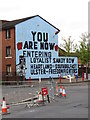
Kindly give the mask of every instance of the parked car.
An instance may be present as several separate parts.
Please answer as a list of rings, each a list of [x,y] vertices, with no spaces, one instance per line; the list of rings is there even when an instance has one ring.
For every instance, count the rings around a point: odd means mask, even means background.
[[[70,80],[71,83],[71,80],[75,78],[75,76],[68,75],[66,76],[62,76],[62,78]]]

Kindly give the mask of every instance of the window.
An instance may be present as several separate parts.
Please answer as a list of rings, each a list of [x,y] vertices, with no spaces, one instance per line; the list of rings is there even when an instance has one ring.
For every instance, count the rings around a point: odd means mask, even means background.
[[[10,57],[11,55],[11,47],[9,46],[7,47],[6,48],[6,57]]]
[[[7,75],[11,75],[12,70],[11,69],[11,65],[7,65],[6,67],[6,71]]]
[[[9,39],[11,36],[11,31],[12,30],[8,29],[6,31],[6,39]]]

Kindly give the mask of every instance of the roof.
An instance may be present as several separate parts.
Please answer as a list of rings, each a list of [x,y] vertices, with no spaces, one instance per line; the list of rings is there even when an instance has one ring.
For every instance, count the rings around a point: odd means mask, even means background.
[[[38,15],[33,16],[24,18],[11,21],[4,22],[2,25],[2,28],[3,30],[15,27],[15,25],[25,21],[29,19],[31,19],[38,16],[39,17],[49,24],[56,29],[57,29],[58,32],[57,33],[61,32],[60,31],[60,30],[50,23],[44,19],[40,16]]]
[[[66,55],[66,51],[59,47],[59,56],[65,56]]]
[[[69,54],[64,50],[63,49],[59,47],[59,56],[63,56],[67,57],[65,56],[72,57],[79,57],[79,56],[76,52],[72,52]]]

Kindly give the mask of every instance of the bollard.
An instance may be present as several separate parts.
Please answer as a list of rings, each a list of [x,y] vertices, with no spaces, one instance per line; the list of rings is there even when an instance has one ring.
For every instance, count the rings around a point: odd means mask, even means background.
[[[78,75],[76,75],[76,83],[78,79]]]
[[[31,77],[29,77],[29,82],[31,86]]]
[[[82,82],[84,79],[84,73],[82,71]]]
[[[41,83],[41,77],[39,77],[39,83]]]
[[[83,72],[83,81],[85,77],[84,73]]]
[[[70,78],[70,84],[71,82],[71,76]]]
[[[88,79],[88,72],[87,74],[87,81]]]
[[[61,74],[59,78],[59,83],[61,83]]]
[[[86,80],[87,78],[87,72],[86,74]]]

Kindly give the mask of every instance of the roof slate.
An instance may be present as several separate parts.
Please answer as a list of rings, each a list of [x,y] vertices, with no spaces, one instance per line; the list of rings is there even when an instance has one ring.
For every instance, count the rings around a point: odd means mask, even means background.
[[[40,16],[38,15],[33,16],[24,18],[11,21],[4,22],[2,25],[2,28],[3,30],[15,27],[15,25],[25,21],[29,19],[31,19],[38,16],[39,17],[49,24],[53,27],[59,31],[56,33],[60,32],[60,30],[50,23],[44,19]]]

